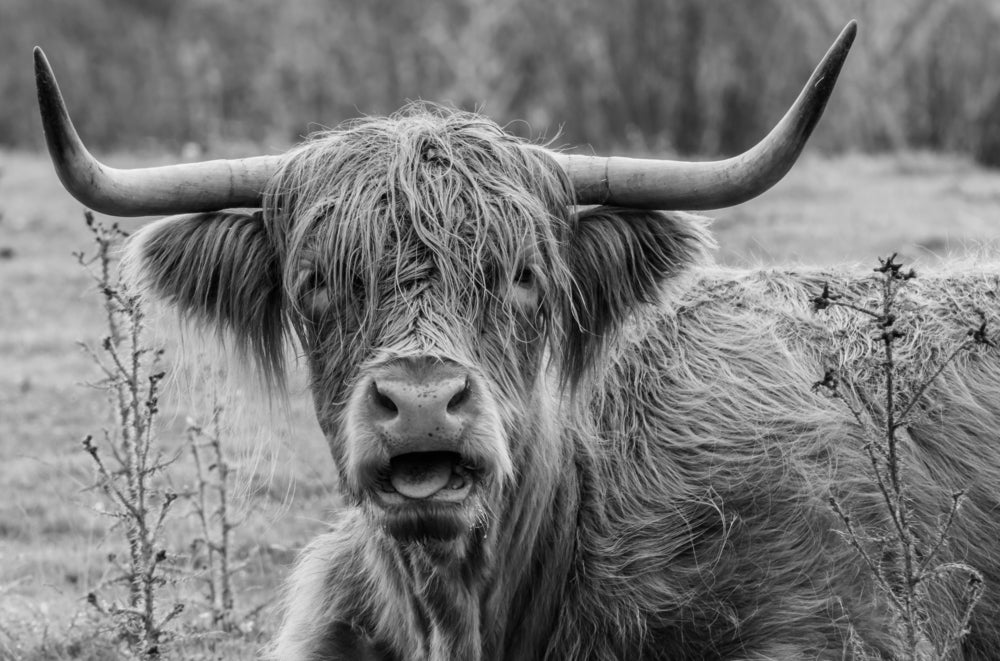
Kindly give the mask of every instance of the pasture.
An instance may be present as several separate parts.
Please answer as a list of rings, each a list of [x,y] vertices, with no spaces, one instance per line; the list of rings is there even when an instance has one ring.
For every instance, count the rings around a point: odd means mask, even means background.
[[[76,346],[79,340],[97,345],[106,332],[98,296],[91,280],[71,253],[93,249],[80,206],[59,185],[46,154],[0,153],[0,398],[0,633],[0,659],[107,658],[99,643],[86,595],[114,573],[106,557],[122,551],[120,536],[102,510],[104,499],[93,486],[93,466],[79,442],[108,424],[104,394],[86,386],[100,376],[92,360]],[[962,159],[920,154],[878,157],[848,155],[832,158],[805,157],[775,189],[744,205],[714,213],[719,262],[736,267],[820,266],[847,265],[868,270],[878,256],[898,252],[902,261],[919,269],[943,258],[970,254],[996,258],[1000,236],[1000,173],[981,170]],[[239,461],[244,494],[238,504],[240,524],[234,532],[233,556],[247,564],[236,580],[241,633],[224,636],[206,633],[200,586],[186,574],[164,590],[165,602],[180,601],[187,606],[177,627],[187,639],[179,658],[246,658],[265,641],[276,623],[269,610],[297,549],[325,527],[323,522],[338,504],[334,469],[305,393],[305,374],[294,376],[288,411],[250,415],[256,404],[235,405],[229,413],[239,421],[228,434],[244,452],[263,442],[275,448],[272,458]],[[179,452],[187,417],[204,418],[212,408],[205,384],[195,392],[178,384],[163,393],[160,440],[166,453]],[[180,506],[167,527],[167,543],[180,562],[197,533],[195,520]],[[179,491],[193,481],[193,469],[185,456],[167,471]],[[107,157],[115,166],[151,161],[137,156]],[[180,347],[167,343],[168,366]],[[140,220],[120,222],[126,231],[139,226]],[[157,342],[173,329],[166,319]]]

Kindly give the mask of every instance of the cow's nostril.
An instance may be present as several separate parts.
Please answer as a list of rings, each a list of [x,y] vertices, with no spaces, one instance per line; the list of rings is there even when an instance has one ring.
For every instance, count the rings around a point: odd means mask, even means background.
[[[385,394],[379,390],[377,382],[373,381],[370,387],[372,398],[376,406],[386,411],[394,414],[398,412],[398,407],[391,397]]]
[[[447,405],[448,412],[455,412],[469,397],[470,391],[468,379],[466,379],[463,384],[461,389],[456,394],[452,396]]]

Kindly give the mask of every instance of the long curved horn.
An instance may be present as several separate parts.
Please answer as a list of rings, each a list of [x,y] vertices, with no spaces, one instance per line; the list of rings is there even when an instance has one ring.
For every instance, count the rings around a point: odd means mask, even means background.
[[[764,192],[780,180],[795,162],[823,112],[857,31],[856,21],[850,21],[815,70],[791,108],[766,137],[745,153],[725,160],[709,162],[692,162],[614,157],[580,156],[549,152],[565,171],[574,185],[578,204],[607,204],[632,208],[702,210],[722,208],[742,203]]]
[[[47,146],[61,182],[76,199],[93,210],[113,216],[141,216],[217,210],[232,207],[256,207],[261,205],[261,191],[280,163],[281,156],[265,156],[234,160],[221,160],[138,169],[115,169],[104,165],[94,158],[82,143],[70,119],[53,73],[42,50],[35,46],[34,55],[37,93]]]

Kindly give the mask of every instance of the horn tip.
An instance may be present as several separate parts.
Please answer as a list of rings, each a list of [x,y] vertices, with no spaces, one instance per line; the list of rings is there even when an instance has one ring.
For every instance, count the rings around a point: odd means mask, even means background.
[[[858,25],[857,21],[853,19],[847,23],[831,46],[823,60],[814,72],[814,76],[819,75],[821,80],[829,78],[831,83],[835,81],[845,61],[857,35]]]
[[[44,68],[48,68],[48,62],[44,52],[40,46],[36,45],[33,49],[33,56],[36,72]]]
[[[42,87],[53,87],[55,79],[54,73],[43,50],[39,46],[35,46],[33,52],[36,86],[40,91]]]
[[[855,19],[851,19],[844,27],[841,33],[840,40],[846,41],[846,45],[850,45],[854,40],[857,34],[858,28],[858,21]]]

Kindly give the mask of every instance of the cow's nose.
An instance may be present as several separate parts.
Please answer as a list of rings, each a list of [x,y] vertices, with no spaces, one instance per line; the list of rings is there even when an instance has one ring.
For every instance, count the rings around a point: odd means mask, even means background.
[[[373,380],[371,385],[373,404],[385,417],[433,415],[444,413],[460,415],[463,404],[469,399],[469,383],[467,378],[451,378],[435,382],[417,383],[400,380],[384,379],[380,381]]]
[[[391,440],[404,441],[409,445],[415,442],[429,450],[436,449],[437,443],[457,440],[472,413],[472,389],[469,376],[463,371],[448,367],[426,370],[410,370],[402,368],[382,371],[370,383],[368,402],[373,421]],[[410,452],[421,448],[409,448]]]

